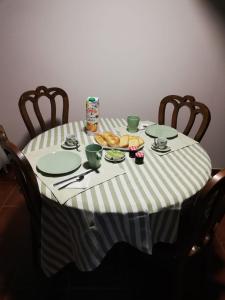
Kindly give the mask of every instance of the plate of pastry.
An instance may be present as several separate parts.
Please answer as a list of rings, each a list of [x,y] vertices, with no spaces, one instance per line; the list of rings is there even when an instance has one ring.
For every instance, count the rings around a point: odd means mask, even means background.
[[[99,144],[105,149],[114,149],[124,151],[128,151],[129,147],[133,146],[137,147],[137,151],[138,150],[144,147],[144,142],[143,138],[137,135],[125,135],[119,136],[115,134],[112,132],[107,131],[100,133],[96,133],[95,137],[95,141]]]

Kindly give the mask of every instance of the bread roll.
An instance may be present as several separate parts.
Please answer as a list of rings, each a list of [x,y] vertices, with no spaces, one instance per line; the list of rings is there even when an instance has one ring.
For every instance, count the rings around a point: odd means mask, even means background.
[[[118,137],[114,135],[110,135],[106,137],[106,139],[108,146],[113,147],[114,147],[118,146],[120,141],[119,137]]]
[[[107,146],[107,142],[106,141],[101,134],[96,134],[95,137],[96,142],[102,146]]]
[[[132,146],[136,146],[137,148],[143,145],[144,144],[144,140],[140,136],[124,135],[120,137],[111,132],[110,132],[106,131],[108,132],[98,133],[95,135],[95,139],[97,143],[103,146],[114,147],[126,148]]]
[[[106,141],[108,145],[108,146],[113,147],[117,147],[119,145],[120,139],[120,138],[111,132],[104,132],[102,135]]]
[[[104,139],[105,139],[113,134],[112,132],[104,132],[101,134]]]

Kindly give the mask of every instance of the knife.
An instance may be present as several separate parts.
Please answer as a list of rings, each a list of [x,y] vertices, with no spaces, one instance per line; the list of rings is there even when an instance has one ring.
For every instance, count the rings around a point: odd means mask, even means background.
[[[99,171],[94,169],[90,169],[84,172],[71,177],[60,181],[53,184],[53,186],[56,186],[62,183],[66,182],[70,180],[78,177],[84,175],[85,177],[85,175],[90,173],[94,171],[96,171],[98,173]]]

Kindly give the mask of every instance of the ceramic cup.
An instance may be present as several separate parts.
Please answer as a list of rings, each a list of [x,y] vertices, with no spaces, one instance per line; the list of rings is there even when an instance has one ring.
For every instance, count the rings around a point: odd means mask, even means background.
[[[95,169],[99,168],[101,166],[101,162],[103,150],[102,146],[95,144],[88,144],[90,145],[86,146],[85,151],[89,166],[91,167],[89,168]]]
[[[141,119],[137,116],[135,116],[131,115],[127,117],[127,131],[130,132],[136,132],[138,131],[138,127],[140,120]]]
[[[166,148],[167,146],[167,139],[163,137],[157,137],[159,138],[155,138],[154,143],[154,147],[162,150]]]
[[[70,134],[66,136],[66,139],[65,144],[69,146],[73,146],[77,144],[77,140],[75,135],[74,134]]]

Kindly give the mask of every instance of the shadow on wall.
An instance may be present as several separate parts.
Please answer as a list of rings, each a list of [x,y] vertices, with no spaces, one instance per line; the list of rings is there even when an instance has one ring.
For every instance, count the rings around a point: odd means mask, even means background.
[[[201,2],[205,4],[205,3],[210,7],[214,9],[214,10],[218,15],[223,22],[225,22],[225,1],[223,0],[213,0],[215,1],[207,0],[201,0]]]
[[[20,150],[24,150],[23,149],[31,140],[32,139],[29,134],[27,128],[25,128],[25,132],[23,134],[23,138],[22,136],[21,141],[18,146]],[[43,132],[40,127],[41,126],[37,126],[36,125],[35,130],[37,134],[36,136],[37,136]],[[45,130],[48,130],[52,128],[51,123],[51,122],[47,120],[46,123],[46,124],[47,129]],[[60,119],[59,121],[57,118],[55,127],[58,126],[62,125]],[[1,151],[0,153],[0,159],[1,157]],[[70,122],[69,119],[68,122]]]

